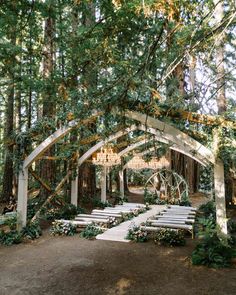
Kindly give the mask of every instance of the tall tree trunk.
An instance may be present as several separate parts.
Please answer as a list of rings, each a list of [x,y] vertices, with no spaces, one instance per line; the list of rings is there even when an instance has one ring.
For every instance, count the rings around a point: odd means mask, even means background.
[[[217,99],[218,114],[221,114],[225,112],[227,107],[226,103],[225,88],[225,78],[224,57],[224,42],[225,34],[220,33],[222,34],[216,36],[216,57],[215,55],[216,61],[216,67],[217,85],[217,89],[218,89],[217,94],[216,101]],[[223,1],[214,0],[215,5],[216,3],[215,14],[215,19],[217,23],[221,23],[222,20],[224,15],[224,5]]]
[[[225,53],[224,45],[225,39],[225,33],[221,33],[218,35],[216,35],[216,39],[215,43],[216,47],[215,59],[216,67],[216,71],[217,83],[216,81],[217,89],[217,94],[216,99],[218,111],[218,114],[221,115],[227,110],[227,103],[225,91],[225,82],[226,84],[225,77],[224,57]],[[217,24],[220,24],[223,19],[224,15],[224,1],[219,0],[221,1],[214,0],[215,6],[216,4],[215,11],[215,20]],[[226,196],[231,196],[233,199],[233,180],[229,172],[230,171],[225,170],[225,182]]]
[[[9,86],[8,91],[6,107],[5,129],[5,157],[4,159],[3,178],[2,197],[0,198],[4,201],[9,201],[11,196],[12,196],[13,182],[13,145],[9,145],[9,143],[8,142],[11,136],[13,131],[14,103],[14,75],[12,72],[11,79],[12,86]]]
[[[79,196],[87,196],[94,197],[96,193],[96,170],[95,166],[88,162],[84,162],[79,168],[79,178],[78,176],[79,181],[78,190]],[[84,69],[83,74],[84,84],[86,91],[88,97],[92,95],[92,91],[97,85],[97,74],[93,66],[90,61]],[[88,3],[88,13],[84,12],[83,19],[83,25],[89,27],[95,24],[95,7],[93,3]],[[96,126],[92,124],[89,128],[89,131],[93,133],[96,132]],[[83,130],[80,135],[80,138],[83,138],[85,136]],[[84,101],[84,105],[89,104],[85,97]],[[80,154],[84,152],[83,147],[80,151]]]
[[[6,70],[8,78],[10,82],[7,91],[7,99],[5,109],[4,137],[4,144],[5,146],[3,176],[3,184],[2,188],[1,197],[2,201],[8,202],[12,196],[13,184],[13,145],[9,144],[10,139],[13,133],[14,123],[14,107],[15,85],[15,71],[16,59],[15,54],[13,49],[13,53],[9,55],[6,61]],[[12,1],[12,14],[14,14],[14,26],[13,23],[9,32],[9,41],[12,46],[16,46],[16,37],[17,17],[15,12],[16,10],[16,1]]]
[[[49,5],[48,10],[48,16],[45,21],[44,33],[43,70],[43,76],[45,84],[44,86],[45,88],[43,94],[43,99],[42,114],[43,118],[47,118],[54,119],[55,117],[55,113],[56,109],[54,96],[55,96],[53,84],[54,59],[54,43],[55,27],[54,20],[52,16],[53,8],[52,4]],[[41,178],[47,181],[50,185],[53,184],[55,179],[54,174],[55,166],[53,162],[54,161],[42,160],[40,164],[41,168],[40,170]],[[54,152],[54,146],[45,152],[45,156],[53,156]],[[44,198],[48,196],[48,192],[42,188],[41,191],[41,197]]]

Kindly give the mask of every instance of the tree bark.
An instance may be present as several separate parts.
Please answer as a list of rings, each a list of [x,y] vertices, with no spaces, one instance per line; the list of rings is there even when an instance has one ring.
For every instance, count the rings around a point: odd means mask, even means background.
[[[216,98],[218,110],[218,114],[221,114],[225,112],[227,108],[225,92],[225,78],[224,57],[224,42],[225,34],[221,32],[219,36],[217,34],[215,43],[216,47],[216,56],[215,54],[216,61],[216,65],[217,85],[217,89],[218,89]],[[224,5],[223,1],[214,0],[215,5],[216,3],[215,14],[215,19],[218,24],[222,21],[224,14]]]
[[[56,109],[54,95],[53,82],[54,60],[54,43],[55,25],[54,20],[52,17],[53,7],[51,3],[48,9],[48,15],[45,21],[44,34],[43,69],[43,76],[45,84],[44,86],[43,97],[42,114],[43,118],[47,118],[54,119],[55,117],[55,113]],[[55,179],[54,175],[55,165],[52,161],[42,160],[40,164],[40,174],[41,178],[47,181],[50,185],[54,183]],[[54,148],[52,147],[45,152],[45,156],[53,156],[54,152]],[[40,195],[43,199],[48,196],[48,191],[42,188]]]
[[[10,82],[10,86],[8,86],[7,93],[7,99],[5,109],[4,137],[4,147],[5,151],[4,156],[3,181],[1,196],[2,201],[8,202],[12,196],[13,184],[13,145],[9,144],[8,142],[13,133],[14,123],[14,107],[15,85],[15,71],[16,59],[14,51],[7,57],[5,66],[7,75]],[[16,37],[17,17],[15,11],[16,2],[12,0],[12,13],[15,14],[14,19],[14,26],[12,23],[11,29],[9,33],[9,40],[11,45],[14,46],[16,45]]]
[[[96,191],[96,170],[95,166],[88,162],[84,162],[79,168],[78,182],[78,193],[80,197],[87,196],[91,197],[95,197]],[[86,95],[84,95],[84,99],[83,104],[89,106],[89,101],[87,101],[86,97],[92,96],[92,91],[97,85],[97,74],[93,67],[92,63],[88,63],[86,67],[84,67],[83,72],[83,77]],[[95,7],[93,3],[88,3],[88,11],[83,13],[83,25],[88,27],[92,26],[95,22]],[[96,126],[93,124],[90,125],[89,130],[92,134],[96,132]],[[82,130],[79,138],[84,139],[84,133]],[[82,148],[79,153],[81,154],[84,152]]]

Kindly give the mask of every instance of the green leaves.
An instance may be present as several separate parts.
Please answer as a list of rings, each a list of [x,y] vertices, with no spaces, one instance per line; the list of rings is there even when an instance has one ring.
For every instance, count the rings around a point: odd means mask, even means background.
[[[176,246],[184,246],[186,242],[184,237],[184,233],[180,230],[164,229],[160,229],[155,235],[154,240],[155,242],[161,245]]]

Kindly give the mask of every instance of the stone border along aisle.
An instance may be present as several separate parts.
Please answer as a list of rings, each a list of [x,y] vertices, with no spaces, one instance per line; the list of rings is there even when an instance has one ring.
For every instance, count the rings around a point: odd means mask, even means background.
[[[142,213],[136,217],[135,217],[130,220],[120,223],[119,225],[109,229],[102,234],[96,236],[96,239],[101,240],[117,241],[122,242],[130,242],[130,240],[127,240],[126,237],[128,233],[128,231],[131,225],[135,223],[135,225],[139,226],[142,223],[146,222],[148,218],[149,218],[158,214],[166,208],[166,205],[150,205],[150,210],[145,211],[147,212]],[[130,207],[132,207],[132,204],[136,205],[141,205],[145,206],[142,204],[124,203],[124,206],[129,206],[126,204],[130,204]]]

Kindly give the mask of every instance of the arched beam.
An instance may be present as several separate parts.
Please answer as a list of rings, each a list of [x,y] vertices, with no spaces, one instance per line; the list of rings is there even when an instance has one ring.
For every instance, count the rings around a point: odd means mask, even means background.
[[[196,151],[196,154],[192,154],[193,148],[191,148],[182,143],[181,140],[171,141],[171,139],[167,139],[168,135],[163,132],[158,131],[160,130],[155,130],[155,128],[147,128],[143,125],[135,126],[137,125],[132,125],[131,127],[121,130],[110,136],[105,140],[103,140],[99,142],[92,147],[84,154],[78,159],[78,165],[80,165],[85,161],[91,157],[93,153],[94,153],[102,147],[107,143],[117,139],[122,136],[129,133],[130,132],[137,130],[145,131],[156,136],[157,141],[162,142],[168,144],[172,144],[171,149],[177,149],[177,147],[174,146],[178,146],[178,152],[179,151],[184,154],[203,164],[209,164],[211,163],[210,159],[204,157],[204,160],[199,151]],[[210,150],[206,148],[208,152],[208,154],[212,154],[213,157],[213,155]],[[205,146],[200,145],[203,147]]]
[[[140,130],[154,135],[157,140],[166,144],[173,144],[169,148],[182,153],[197,161],[204,166],[210,163],[209,159],[201,156],[201,153],[195,153],[197,154],[192,153],[193,150],[180,139],[173,138],[164,132],[151,127],[148,128],[142,124],[137,126],[133,125],[129,128],[121,130],[110,136],[105,140],[101,141],[89,149],[83,156],[78,159],[78,164],[81,165],[85,161],[92,156],[92,154],[102,147],[108,142],[115,140],[124,135],[136,130]],[[199,149],[206,149],[207,154],[214,156],[211,151],[200,144],[194,140],[193,141],[189,140],[188,142],[189,144],[194,143]],[[78,192],[73,188],[77,186],[78,178],[76,178],[72,183],[72,187],[71,192],[77,193]],[[78,196],[72,193],[71,197],[72,203],[76,205]],[[119,152],[123,154],[129,150],[133,149],[138,143],[131,145],[131,147],[127,147],[124,152]],[[185,134],[181,132],[182,133],[178,134],[180,138],[185,136]],[[178,130],[174,128],[174,132],[178,133]],[[119,172],[121,178],[123,172]],[[102,183],[102,187],[104,186]],[[171,141],[174,140],[176,141]],[[122,188],[122,183],[121,186]],[[104,200],[104,195],[103,198]]]
[[[192,149],[187,146],[180,140],[171,141],[172,138],[168,136],[165,132],[151,128],[153,127],[147,128],[142,124],[138,126],[132,125],[131,127],[121,130],[110,136],[105,140],[100,141],[92,147],[83,155],[78,159],[78,165],[80,165],[92,156],[93,152],[94,153],[102,147],[107,143],[117,139],[122,136],[136,130],[140,130],[155,135],[157,140],[164,143],[168,144],[172,143],[171,149],[176,150],[184,154],[197,161],[203,165],[209,164],[210,163],[208,158],[201,157],[201,154],[197,153],[195,155],[191,153]],[[78,176],[71,182],[71,200],[72,204],[77,205],[77,189]],[[210,150],[206,149],[208,152],[208,154],[212,154]],[[180,147],[175,147],[176,144]],[[175,128],[176,132],[179,131]],[[194,144],[197,145],[197,142]],[[103,188],[103,183],[102,186]],[[103,198],[104,200],[104,195]]]
[[[188,151],[193,151],[194,153],[199,155],[207,160],[207,162],[215,163],[215,157],[211,150],[207,148],[186,134],[180,131],[172,126],[157,119],[137,112],[131,111],[126,111],[125,116],[129,118],[137,121],[148,127],[153,128],[160,131],[164,138],[177,145],[180,146]]]
[[[161,139],[167,140],[174,145],[170,148],[175,149],[201,162],[212,163],[215,165],[215,187],[217,211],[217,223],[221,226],[222,232],[227,233],[226,217],[225,204],[223,204],[225,199],[224,186],[222,179],[224,168],[222,163],[216,162],[215,157],[212,151],[182,132],[172,126],[157,119],[137,112],[127,111],[124,116],[137,121],[145,125],[145,131],[147,126],[149,128],[148,132],[152,133],[151,127],[155,130],[155,134]],[[19,173],[18,196],[18,217],[19,227],[26,225],[27,201],[28,171],[28,167],[50,147],[67,134],[75,127],[76,127],[80,124],[85,124],[85,121],[72,121],[65,127],[60,128],[39,145],[25,160],[21,172]],[[79,163],[80,164],[92,155],[92,153],[102,147],[107,141],[100,142],[82,156]],[[129,131],[128,127],[125,132],[120,131],[121,134],[110,136],[110,141],[114,140],[127,133],[135,130],[138,128],[131,127],[134,129]],[[98,117],[102,113],[96,113],[94,117]],[[91,116],[87,121],[91,121]]]
[[[53,145],[66,135],[73,129],[82,125],[86,125],[87,124],[98,117],[103,113],[99,112],[94,112],[88,119],[82,120],[74,120],[69,122],[67,126],[64,126],[58,129],[40,144],[35,148],[33,152],[24,160],[22,168],[23,169],[27,168],[35,161],[47,150]]]

